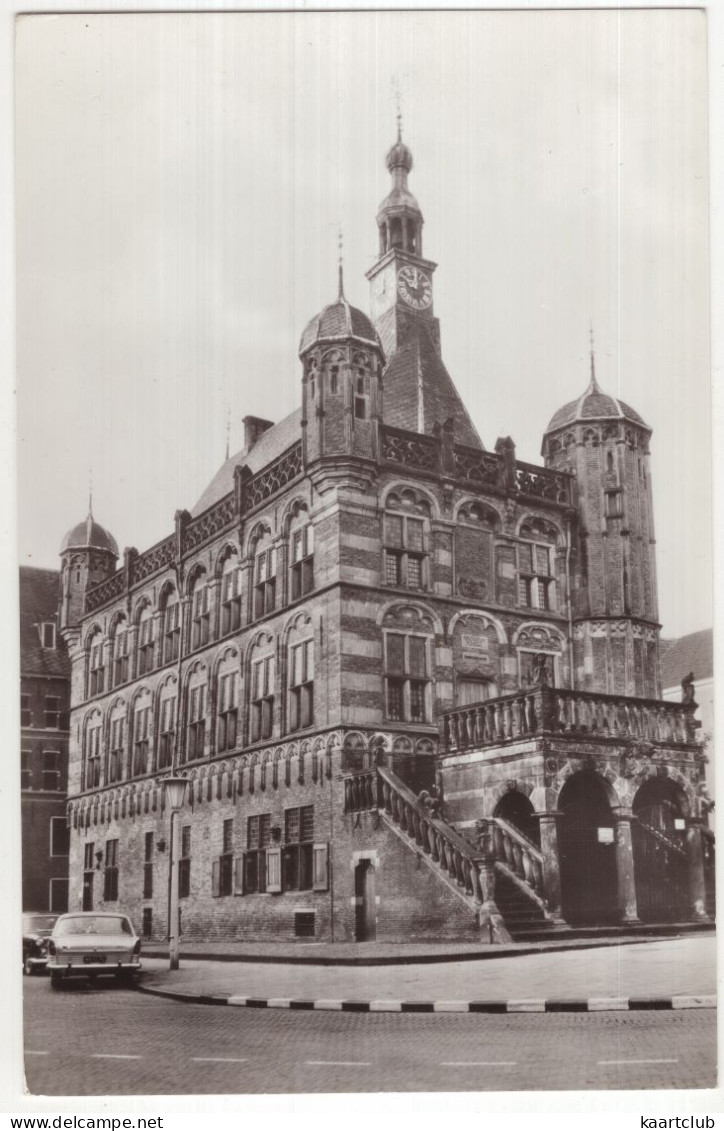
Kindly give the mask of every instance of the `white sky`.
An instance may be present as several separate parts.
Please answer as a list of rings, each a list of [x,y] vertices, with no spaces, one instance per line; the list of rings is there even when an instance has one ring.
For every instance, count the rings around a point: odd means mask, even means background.
[[[93,468],[94,513],[120,542],[142,550],[172,531],[174,509],[193,506],[224,457],[226,406],[232,411],[232,451],[241,447],[241,419],[247,412],[279,420],[300,402],[299,338],[307,320],[336,295],[337,225],[344,226],[346,295],[368,310],[367,270],[377,255],[376,211],[390,184],[383,158],[395,135],[394,79],[402,89],[405,139],[416,161],[409,183],[425,214],[424,253],[440,264],[434,283],[444,359],[487,447],[510,433],[522,459],[538,462],[542,432],[557,407],[582,393],[588,379],[588,326],[594,323],[598,381],[630,403],[654,429],[653,456],[661,616],[668,637],[711,625],[709,334],[705,21],[700,12],[680,11],[26,16],[18,26],[16,171],[19,545],[21,563],[55,567],[61,537],[86,514],[89,467]]]

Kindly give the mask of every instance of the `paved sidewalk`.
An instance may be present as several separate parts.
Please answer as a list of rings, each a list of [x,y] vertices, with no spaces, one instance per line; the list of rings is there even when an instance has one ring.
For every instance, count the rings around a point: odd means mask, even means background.
[[[714,934],[630,942],[614,945],[487,958],[483,961],[448,961],[420,964],[407,960],[404,965],[353,967],[267,964],[247,961],[221,962],[182,959],[180,971],[170,972],[164,959],[145,958],[140,989],[149,992],[169,993],[187,1000],[219,998],[219,1004],[260,1004],[293,1008],[352,1008],[363,1003],[366,1009],[401,1009],[404,1004],[431,1009],[443,1003],[449,1008],[469,1009],[471,1002],[507,1010],[514,1008],[535,1010],[563,1008],[566,1001],[578,1009],[603,1008],[670,1008],[679,1006],[712,1005],[716,986],[716,949]]]

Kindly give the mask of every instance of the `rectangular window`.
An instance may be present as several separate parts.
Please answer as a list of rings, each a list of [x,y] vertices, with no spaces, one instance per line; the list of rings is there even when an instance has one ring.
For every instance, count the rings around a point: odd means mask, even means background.
[[[153,932],[153,910],[150,906],[142,909],[142,937],[145,939],[151,939]]]
[[[274,691],[275,687],[275,657],[271,655],[254,662],[252,669],[251,742],[255,742],[271,737],[273,728]]]
[[[60,752],[53,750],[44,750],[43,756],[42,788],[46,791],[58,791],[60,788]]]
[[[266,851],[271,845],[271,813],[252,815],[247,820],[247,851],[244,855],[243,866],[243,894],[262,893],[266,891],[267,864],[266,859]]]
[[[61,701],[59,697],[55,696],[45,696],[44,723],[45,729],[58,729],[60,725],[60,713]]]
[[[424,525],[423,520],[405,516],[386,514],[384,518],[385,564],[385,584],[419,590],[423,589],[425,580]]]
[[[105,852],[104,893],[104,901],[116,901],[118,897],[118,839],[106,841]]]
[[[139,628],[138,655],[138,676],[145,674],[153,669],[154,648],[153,631],[153,622],[152,617],[148,616],[140,621]]]
[[[96,642],[91,646],[90,661],[90,679],[89,694],[92,696],[103,693],[104,688],[104,667],[103,658],[104,654],[102,642]]]
[[[521,606],[546,610],[553,608],[555,583],[553,579],[551,548],[545,545],[527,543],[518,545],[518,602]]]
[[[232,894],[233,880],[233,817],[223,821],[222,834],[222,852],[218,861],[218,896],[227,896]]]
[[[238,704],[238,676],[236,672],[223,674],[219,680],[218,703],[218,724],[217,747],[219,752],[235,749],[237,738]]]
[[[285,814],[285,842],[282,854],[282,887],[283,891],[311,890],[313,886],[313,858],[314,816],[313,805],[298,808],[286,809]]]
[[[188,898],[190,894],[191,841],[191,825],[182,826],[181,835],[181,847],[179,863],[179,898]]]
[[[160,730],[158,745],[158,769],[164,769],[172,765],[175,740],[175,724],[176,702],[175,698],[167,698],[161,701],[159,724]]]
[[[31,753],[29,750],[21,750],[21,789],[26,790],[32,788]]]
[[[66,818],[62,816],[58,816],[50,818],[50,857],[67,857],[69,854],[70,836],[70,832],[67,826]]]
[[[199,584],[194,591],[193,600],[192,631],[192,648],[195,649],[208,643],[210,622],[210,591],[208,586],[204,584]]]
[[[134,724],[134,741],[132,774],[138,776],[147,773],[149,766],[149,755],[151,706],[136,709]]]
[[[187,730],[187,739],[186,760],[194,760],[204,757],[204,752],[206,725],[206,686],[204,685],[192,689],[189,698],[189,722]]]
[[[153,832],[147,832],[144,836],[144,854],[143,877],[143,899],[149,899],[153,897],[153,846],[154,836]]]
[[[276,555],[274,547],[263,550],[256,557],[255,574],[254,615],[257,619],[273,611],[276,605]]]
[[[96,788],[100,785],[101,767],[101,726],[95,726],[88,731],[87,736],[87,779],[85,783],[85,788]],[[110,765],[109,768],[109,780],[116,780],[110,778]]]
[[[222,575],[222,581],[221,634],[225,635],[239,629],[241,617],[241,576],[239,568],[235,566]]]
[[[430,681],[428,659],[428,640],[424,637],[387,632],[385,639],[385,652],[386,662],[385,673],[387,717],[392,721],[406,721],[423,724],[428,721],[429,713],[427,702],[428,694],[427,689]]]
[[[111,728],[108,775],[109,782],[121,781],[123,774],[125,718],[116,718],[111,721]],[[100,727],[92,733],[100,738]]]
[[[128,676],[128,632],[124,629],[117,629],[114,639],[114,647],[113,651],[114,659],[114,670],[113,674],[114,686],[127,682]]]
[[[39,625],[41,642],[42,648],[52,650],[56,649],[56,625],[52,622],[44,622]]]
[[[314,704],[314,641],[310,639],[294,645],[290,649],[290,730],[296,730],[311,726],[313,722]]]
[[[20,698],[21,720],[21,726],[26,727],[32,726],[32,721],[31,702],[30,695],[22,692]]]
[[[292,560],[291,571],[291,599],[295,600],[311,592],[314,586],[314,557],[314,536],[312,524],[309,524],[301,529],[295,530],[292,535],[291,556]]]
[[[86,842],[84,846],[84,871],[91,871],[94,867],[95,862],[94,859],[94,842]]]
[[[163,647],[164,663],[169,663],[178,659],[180,644],[180,638],[181,628],[180,621],[181,607],[178,601],[172,601],[167,604],[164,617],[164,642]]]

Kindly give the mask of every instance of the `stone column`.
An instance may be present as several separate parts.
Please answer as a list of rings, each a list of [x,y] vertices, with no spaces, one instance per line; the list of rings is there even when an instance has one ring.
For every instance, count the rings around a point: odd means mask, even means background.
[[[635,924],[640,922],[637,909],[634,861],[631,829],[632,813],[630,809],[625,807],[619,807],[612,810],[615,826],[615,836],[617,875],[618,908],[621,924]]]
[[[558,842],[557,820],[562,814],[558,811],[549,811],[534,814],[540,825],[540,837],[541,849],[544,858],[543,867],[544,896],[554,923],[564,923],[562,912],[562,904],[560,862]]]
[[[706,911],[705,900],[704,857],[701,830],[705,823],[702,818],[691,818],[687,821],[686,838],[686,846],[688,867],[689,887],[690,916],[693,920],[706,922],[711,920]]]

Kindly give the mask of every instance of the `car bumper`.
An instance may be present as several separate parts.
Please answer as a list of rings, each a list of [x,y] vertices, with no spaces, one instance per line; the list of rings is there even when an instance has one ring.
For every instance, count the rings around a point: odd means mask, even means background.
[[[110,975],[120,973],[132,974],[141,971],[141,964],[140,960],[124,961],[119,960],[102,963],[55,962],[47,961],[47,969],[49,973],[53,973],[64,977],[83,976],[91,974],[106,974]]]
[[[28,956],[25,961],[34,969],[45,969],[48,964],[48,958],[47,954],[42,956]]]

